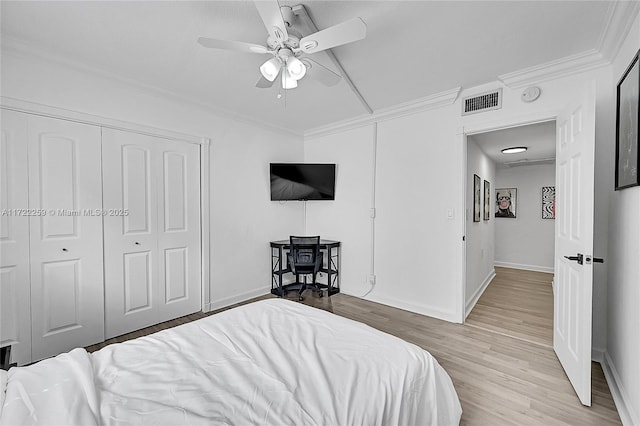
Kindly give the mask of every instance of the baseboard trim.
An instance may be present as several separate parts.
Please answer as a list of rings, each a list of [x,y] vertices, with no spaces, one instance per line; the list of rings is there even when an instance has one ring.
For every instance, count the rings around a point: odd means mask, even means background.
[[[243,302],[256,297],[262,296],[269,293],[269,289],[264,287],[255,289],[242,293],[229,297],[217,300],[207,304],[205,304],[203,311],[208,312],[218,309],[226,307],[238,303]]]
[[[515,269],[519,269],[533,271],[537,272],[554,273],[554,268],[552,267],[534,265],[518,264],[514,263],[494,261],[494,267],[501,267]]]
[[[602,364],[604,363],[604,356],[605,350],[600,348],[592,348],[592,361]]]
[[[397,308],[442,320],[455,323],[461,323],[455,312],[446,311],[425,305],[412,303],[392,298],[382,295],[372,294],[364,298],[360,296],[347,293],[341,290],[341,292],[366,300]]]
[[[603,361],[601,363],[606,380],[623,425],[628,426],[640,425],[640,419],[637,414],[633,411],[633,407],[620,379],[620,377],[607,351],[604,351],[602,355]]]
[[[474,293],[471,298],[467,303],[465,309],[465,319],[466,319],[488,286],[496,275],[495,271],[492,267],[492,269],[484,280],[482,284]]]

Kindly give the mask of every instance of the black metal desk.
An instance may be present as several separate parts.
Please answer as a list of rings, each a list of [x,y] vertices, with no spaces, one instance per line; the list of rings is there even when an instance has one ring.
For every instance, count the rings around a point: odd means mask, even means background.
[[[320,248],[322,252],[327,253],[323,256],[324,262],[320,272],[326,275],[327,279],[326,283],[316,282],[320,288],[326,288],[328,297],[340,292],[340,276],[339,272],[340,264],[340,249],[341,243],[337,241],[320,239]],[[271,252],[272,278],[272,286],[271,293],[280,297],[284,296],[288,290],[288,286],[296,285],[298,283],[283,284],[283,275],[292,272],[290,267],[289,267],[286,254],[290,248],[290,240],[270,241]]]

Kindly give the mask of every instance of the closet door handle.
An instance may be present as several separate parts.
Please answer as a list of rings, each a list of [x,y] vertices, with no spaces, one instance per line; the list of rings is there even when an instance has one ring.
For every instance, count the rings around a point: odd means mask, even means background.
[[[64,252],[68,252],[68,249],[66,248],[62,248],[63,253]]]
[[[137,245],[140,245],[140,242],[136,242],[133,244]]]

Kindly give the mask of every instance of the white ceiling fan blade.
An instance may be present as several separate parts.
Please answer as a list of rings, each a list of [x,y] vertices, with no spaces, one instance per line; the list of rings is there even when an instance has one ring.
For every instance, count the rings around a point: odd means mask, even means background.
[[[249,53],[269,53],[269,51],[266,47],[256,44],[237,41],[222,40],[203,37],[198,37],[198,43],[203,46],[208,48],[212,48],[236,51],[240,52]]]
[[[326,86],[333,86],[339,83],[342,77],[328,68],[324,66],[319,63],[308,58],[303,58],[302,61],[307,67],[309,75],[316,79],[322,84]]]
[[[261,77],[256,84],[256,87],[261,88],[271,88],[275,81],[275,78],[274,81],[270,81],[264,77],[262,75]]]
[[[300,40],[300,49],[306,53],[312,53],[332,48],[341,45],[362,39],[366,36],[366,25],[361,18],[354,18],[352,19],[317,32],[305,37]]]
[[[269,34],[282,45],[288,39],[288,35],[285,23],[281,13],[279,4],[277,0],[255,0],[255,4]]]

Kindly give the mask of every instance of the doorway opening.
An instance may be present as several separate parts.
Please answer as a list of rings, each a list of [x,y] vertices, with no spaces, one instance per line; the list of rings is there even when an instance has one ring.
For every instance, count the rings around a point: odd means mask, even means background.
[[[556,123],[554,119],[535,123],[467,135],[467,179],[468,185],[466,229],[466,285],[465,292],[466,324],[545,346],[553,347],[553,293],[552,286],[555,251],[555,223],[554,216]],[[514,154],[503,154],[501,150],[515,146],[526,147],[526,151]],[[477,185],[480,180],[479,195]]]

